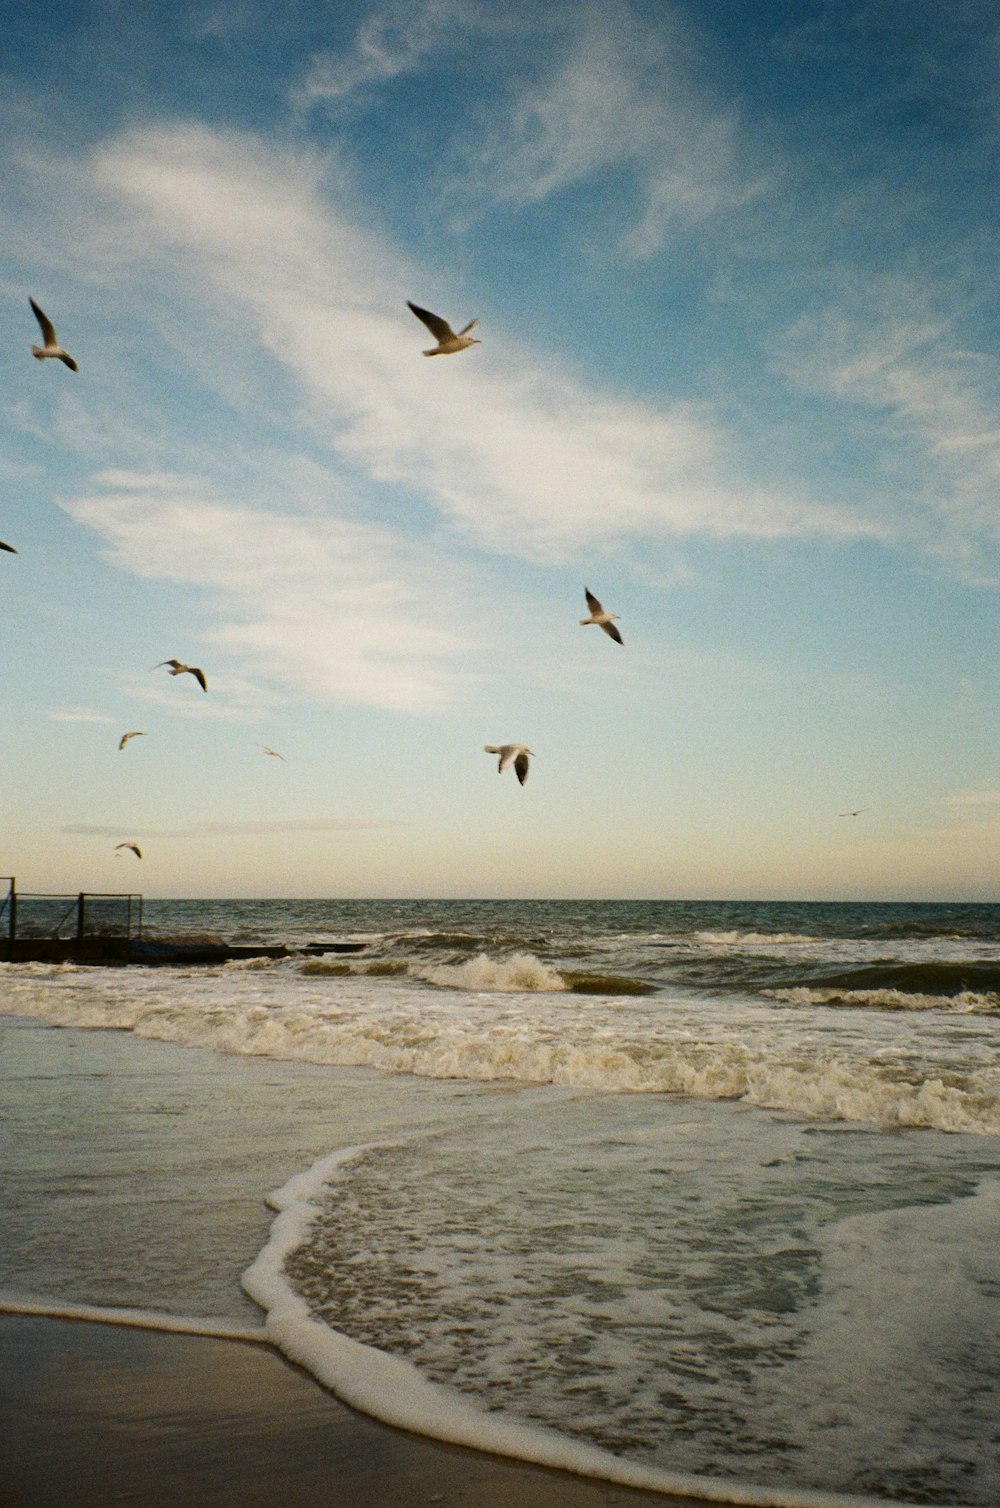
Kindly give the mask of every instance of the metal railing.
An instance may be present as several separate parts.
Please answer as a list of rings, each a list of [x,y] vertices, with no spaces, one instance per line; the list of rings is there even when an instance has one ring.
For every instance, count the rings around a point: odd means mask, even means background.
[[[12,942],[28,939],[58,941],[94,939],[128,939],[141,936],[143,899],[140,894],[80,892],[75,895],[19,892],[12,877],[7,880],[7,893],[0,902],[0,936]]]

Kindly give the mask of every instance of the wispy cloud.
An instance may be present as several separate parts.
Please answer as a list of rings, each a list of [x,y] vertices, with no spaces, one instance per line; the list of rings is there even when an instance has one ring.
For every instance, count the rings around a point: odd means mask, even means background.
[[[461,680],[450,664],[461,642],[447,627],[445,579],[456,595],[458,580],[416,546],[375,525],[333,517],[300,517],[229,502],[189,481],[175,486],[171,478],[116,472],[99,475],[96,493],[62,504],[75,520],[99,533],[115,563],[143,578],[169,580],[200,588],[220,619],[210,636],[256,683],[321,699],[416,711],[438,707],[450,700]],[[212,692],[227,685],[206,664]]]
[[[297,819],[288,821],[278,820],[234,822],[200,822],[180,831],[182,836],[188,833],[216,836],[231,836],[264,835],[280,833],[337,832],[357,832],[398,827],[405,824],[395,820],[336,819]]]
[[[1000,789],[968,789],[955,792],[944,798],[944,805],[954,808],[984,808],[1000,806]]]
[[[618,198],[626,179],[631,181],[638,207],[621,239],[625,250],[642,259],[658,251],[671,226],[693,224],[743,204],[759,193],[766,175],[750,166],[747,137],[734,110],[713,98],[697,46],[678,9],[660,9],[655,30],[647,25],[627,6],[608,8],[589,5],[565,12],[565,30],[555,47],[544,48],[535,66],[513,88],[505,109],[490,113],[494,125],[470,155],[470,177],[478,195],[521,206],[545,199],[585,179],[603,175]]]
[[[111,717],[93,709],[85,707],[68,707],[52,709],[46,714],[50,720],[68,723],[79,723],[102,724],[113,722]]]
[[[976,544],[995,547],[1000,535],[996,499],[1000,473],[1000,363],[992,351],[976,350],[958,332],[968,320],[967,310],[949,311],[949,290],[920,285],[904,277],[888,277],[853,288],[839,304],[799,320],[786,335],[782,365],[790,377],[802,386],[870,411],[886,428],[886,464],[911,471],[907,490],[913,503],[924,508],[923,539],[928,548],[966,562],[971,575],[976,571]]]
[[[160,839],[205,836],[235,837],[295,833],[359,832],[404,826],[400,821],[339,818],[305,818],[307,819],[219,822],[206,821],[193,823],[179,828],[161,829],[142,827],[138,830],[143,839]],[[58,829],[66,835],[117,838],[134,834],[134,830],[119,827],[88,824],[69,824]]]
[[[424,65],[429,59],[438,58],[464,36],[466,29],[475,26],[478,9],[466,0],[397,0],[370,11],[347,48],[338,52],[327,50],[314,55],[307,70],[292,91],[292,102],[299,110],[319,105],[336,110],[383,85]]]
[[[174,269],[188,264],[199,302],[244,325],[243,344],[253,337],[288,369],[319,433],[337,456],[375,483],[392,485],[429,502],[474,541],[490,549],[529,557],[561,554],[569,544],[620,540],[624,534],[776,537],[801,533],[848,537],[880,532],[822,503],[758,486],[729,467],[725,429],[708,405],[642,403],[586,386],[556,367],[550,355],[527,347],[483,315],[484,350],[429,365],[419,355],[424,336],[404,307],[407,295],[432,300],[411,265],[386,244],[362,230],[322,196],[318,161],[276,152],[254,138],[187,129],[129,133],[98,154],[94,171],[101,190],[129,210],[130,232],[145,263],[159,255]],[[445,308],[461,303],[453,289]]]

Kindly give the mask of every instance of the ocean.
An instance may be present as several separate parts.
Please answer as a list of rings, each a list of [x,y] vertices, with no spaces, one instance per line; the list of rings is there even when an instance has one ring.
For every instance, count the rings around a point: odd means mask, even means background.
[[[154,1323],[253,1328],[265,1316],[274,1342],[355,1406],[409,1428],[622,1481],[759,1504],[822,1504],[848,1500],[985,1505],[1000,1502],[1000,906],[698,902],[276,901],[147,901],[146,936],[299,946],[353,941],[360,951],[163,968],[0,965],[0,1045],[10,1167],[0,1281],[6,1302],[135,1309]]]

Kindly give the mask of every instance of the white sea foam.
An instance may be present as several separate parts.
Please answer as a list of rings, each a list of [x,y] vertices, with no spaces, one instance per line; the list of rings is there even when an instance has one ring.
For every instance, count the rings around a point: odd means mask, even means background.
[[[246,1327],[224,1318],[184,1316],[130,1307],[112,1307],[70,1303],[0,1291],[0,1313],[15,1315],[89,1322],[167,1333],[269,1345],[274,1344],[264,1327]]]
[[[838,1026],[825,1030],[766,1004],[722,1016],[713,1008],[662,999],[622,1002],[560,990],[476,992],[458,987],[436,993],[400,982],[361,978],[311,979],[289,969],[251,972],[188,970],[38,970],[3,967],[5,1009],[60,1025],[133,1031],[140,1036],[229,1052],[432,1077],[551,1084],[594,1091],[680,1094],[699,1099],[736,1099],[805,1116],[993,1135],[1000,1134],[1000,1075],[985,1037],[956,1042],[942,1032],[925,1043],[921,1062],[887,1029],[889,1017],[871,1013],[857,1042]],[[969,1029],[989,1030],[986,1020],[969,1015]]]
[[[834,1005],[890,1011],[947,1011],[959,1014],[978,1014],[995,1015],[1000,1013],[1000,998],[997,994],[964,991],[952,996],[907,992],[892,988],[872,989],[853,989],[838,987],[811,988],[797,987],[768,989],[761,992],[765,997],[799,1006]]]
[[[469,991],[534,992],[564,992],[568,987],[562,975],[530,953],[520,952],[503,959],[493,959],[484,953],[461,964],[420,967],[410,966],[410,975],[444,987]]]
[[[482,1409],[454,1389],[427,1381],[410,1363],[353,1340],[312,1317],[305,1301],[290,1287],[283,1269],[288,1256],[301,1244],[320,1209],[316,1201],[324,1188],[363,1149],[353,1148],[322,1159],[270,1196],[269,1201],[278,1212],[268,1244],[241,1279],[247,1292],[267,1313],[266,1332],[289,1359],[306,1368],[343,1401],[385,1423],[455,1444],[671,1496],[688,1495],[703,1501],[744,1505],[748,1508],[873,1508],[882,1501],[871,1497],[763,1486],[665,1470],[634,1463],[541,1426],[525,1424]]]
[[[570,988],[562,975],[530,953],[519,952],[502,958],[492,958],[484,953],[459,964],[437,964],[398,960],[368,960],[348,961],[338,957],[328,956],[298,964],[299,971],[306,976],[353,976],[362,978],[403,976],[447,989],[477,992],[535,992],[548,993],[564,991]],[[247,967],[242,961],[237,967]]]
[[[824,941],[814,935],[789,932],[764,933],[754,932],[742,932],[737,930],[717,931],[697,931],[693,935],[698,942],[711,947],[726,948],[776,949],[783,952],[790,946],[807,945],[815,945]]]
[[[800,1404],[791,1420],[786,1406],[776,1402],[784,1435],[805,1447],[822,1467],[850,1458],[863,1478],[886,1490],[922,1490],[930,1501],[954,1501],[954,1483],[959,1480],[974,1502],[1000,1502],[1000,1456],[983,1441],[996,1441],[997,1357],[1000,1352],[1000,1183],[986,1182],[970,1197],[943,1204],[919,1205],[860,1215],[835,1222],[820,1234],[823,1280],[808,1328],[806,1344],[780,1381],[782,1397],[795,1396]],[[760,1384],[763,1403],[774,1380],[764,1373]]]

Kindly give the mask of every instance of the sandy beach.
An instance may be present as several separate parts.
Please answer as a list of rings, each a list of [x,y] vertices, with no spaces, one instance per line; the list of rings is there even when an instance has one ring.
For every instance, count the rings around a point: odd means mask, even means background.
[[[727,932],[728,911],[608,917],[599,908],[554,919],[543,957],[510,951],[541,935],[542,917],[451,908],[427,926],[386,914],[365,968],[311,959],[194,971],[4,966],[0,1045],[4,1130],[4,1218],[0,1254],[0,1506],[110,1503],[600,1504],[689,1500],[997,1503],[995,1454],[999,1168],[996,1136],[959,1128],[993,1124],[995,1020],[984,996],[927,1008],[922,987],[987,945],[910,933],[925,918],[872,913],[888,940],[849,916],[770,917],[784,941],[769,942],[752,915]],[[808,979],[849,953],[872,992],[870,954],[895,949],[912,978],[911,1009],[832,1008],[804,981],[790,1003],[725,989],[734,967],[756,980]],[[643,979],[661,955],[717,982],[714,991],[613,996],[557,988],[561,976]],[[265,907],[260,928],[312,936],[323,918],[306,904],[300,914]]]
[[[118,1503],[164,1508],[208,1504],[236,1508],[325,1504],[332,1508],[553,1508],[608,1508],[612,1505],[690,1502],[601,1483],[450,1446],[385,1427],[350,1410],[268,1346],[31,1316],[1,1315],[0,1320],[0,1502],[4,1508],[89,1508]]]

